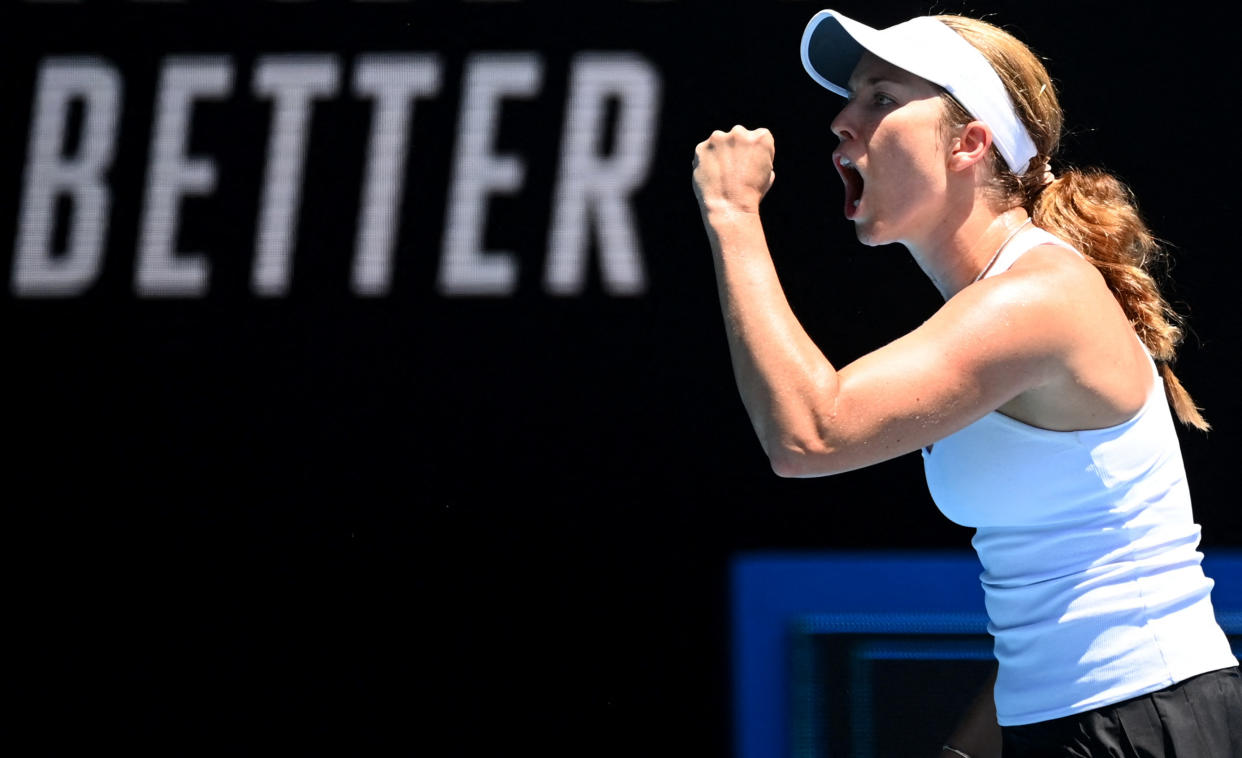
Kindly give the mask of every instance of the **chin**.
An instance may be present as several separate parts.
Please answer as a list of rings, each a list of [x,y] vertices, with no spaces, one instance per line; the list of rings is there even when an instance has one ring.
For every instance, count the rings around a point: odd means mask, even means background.
[[[877,230],[874,224],[863,221],[855,221],[855,231],[858,241],[865,246],[874,247],[890,244],[893,240],[887,239],[882,235],[881,230]]]

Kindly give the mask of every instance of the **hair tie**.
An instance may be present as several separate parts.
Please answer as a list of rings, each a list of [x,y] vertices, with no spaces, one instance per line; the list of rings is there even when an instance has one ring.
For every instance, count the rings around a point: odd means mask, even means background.
[[[1052,170],[1049,162],[1045,162],[1043,166],[1042,173],[1041,185],[1046,186],[1055,181],[1056,177]]]

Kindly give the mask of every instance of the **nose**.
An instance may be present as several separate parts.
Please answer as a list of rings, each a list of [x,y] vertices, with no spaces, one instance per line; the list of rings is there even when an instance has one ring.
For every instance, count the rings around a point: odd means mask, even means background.
[[[832,121],[830,127],[832,132],[841,141],[846,141],[857,136],[857,131],[850,115],[852,110],[848,101]]]

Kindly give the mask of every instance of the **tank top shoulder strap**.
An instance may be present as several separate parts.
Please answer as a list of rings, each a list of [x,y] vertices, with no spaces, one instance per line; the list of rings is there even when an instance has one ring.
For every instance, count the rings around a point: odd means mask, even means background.
[[[1083,255],[1074,246],[1051,233],[1041,228],[1032,225],[1022,230],[1008,243],[984,278],[988,278],[1007,270],[1024,254],[1035,247],[1046,244],[1054,244],[1072,251],[1076,254]]]

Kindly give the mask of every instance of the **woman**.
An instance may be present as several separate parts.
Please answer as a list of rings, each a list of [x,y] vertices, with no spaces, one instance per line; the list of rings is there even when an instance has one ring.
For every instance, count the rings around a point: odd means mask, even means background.
[[[930,492],[938,507],[953,521],[973,527],[998,666],[992,693],[967,714],[940,754],[954,757],[1009,756],[1094,755],[1242,756],[1242,684],[1227,640],[1215,619],[1170,407],[1182,423],[1204,430],[1208,424],[1170,369],[1182,332],[1144,264],[1160,252],[1121,182],[1097,171],[1050,172],[1063,118],[1047,71],[1024,45],[996,26],[957,16],[921,17],[878,31],[829,10],[810,21],[801,40],[804,66],[814,80],[848,100],[830,127],[840,142],[832,157],[845,185],[845,214],[864,245],[903,244],[946,300],[919,328],[841,368],[834,367],[804,331],[786,301],[767,248],[759,215],[760,202],[774,181],[772,135],[763,129],[718,131],[696,147],[694,184],[713,253],[735,375],[749,417],[776,474],[798,478],[839,473],[921,450]]]

